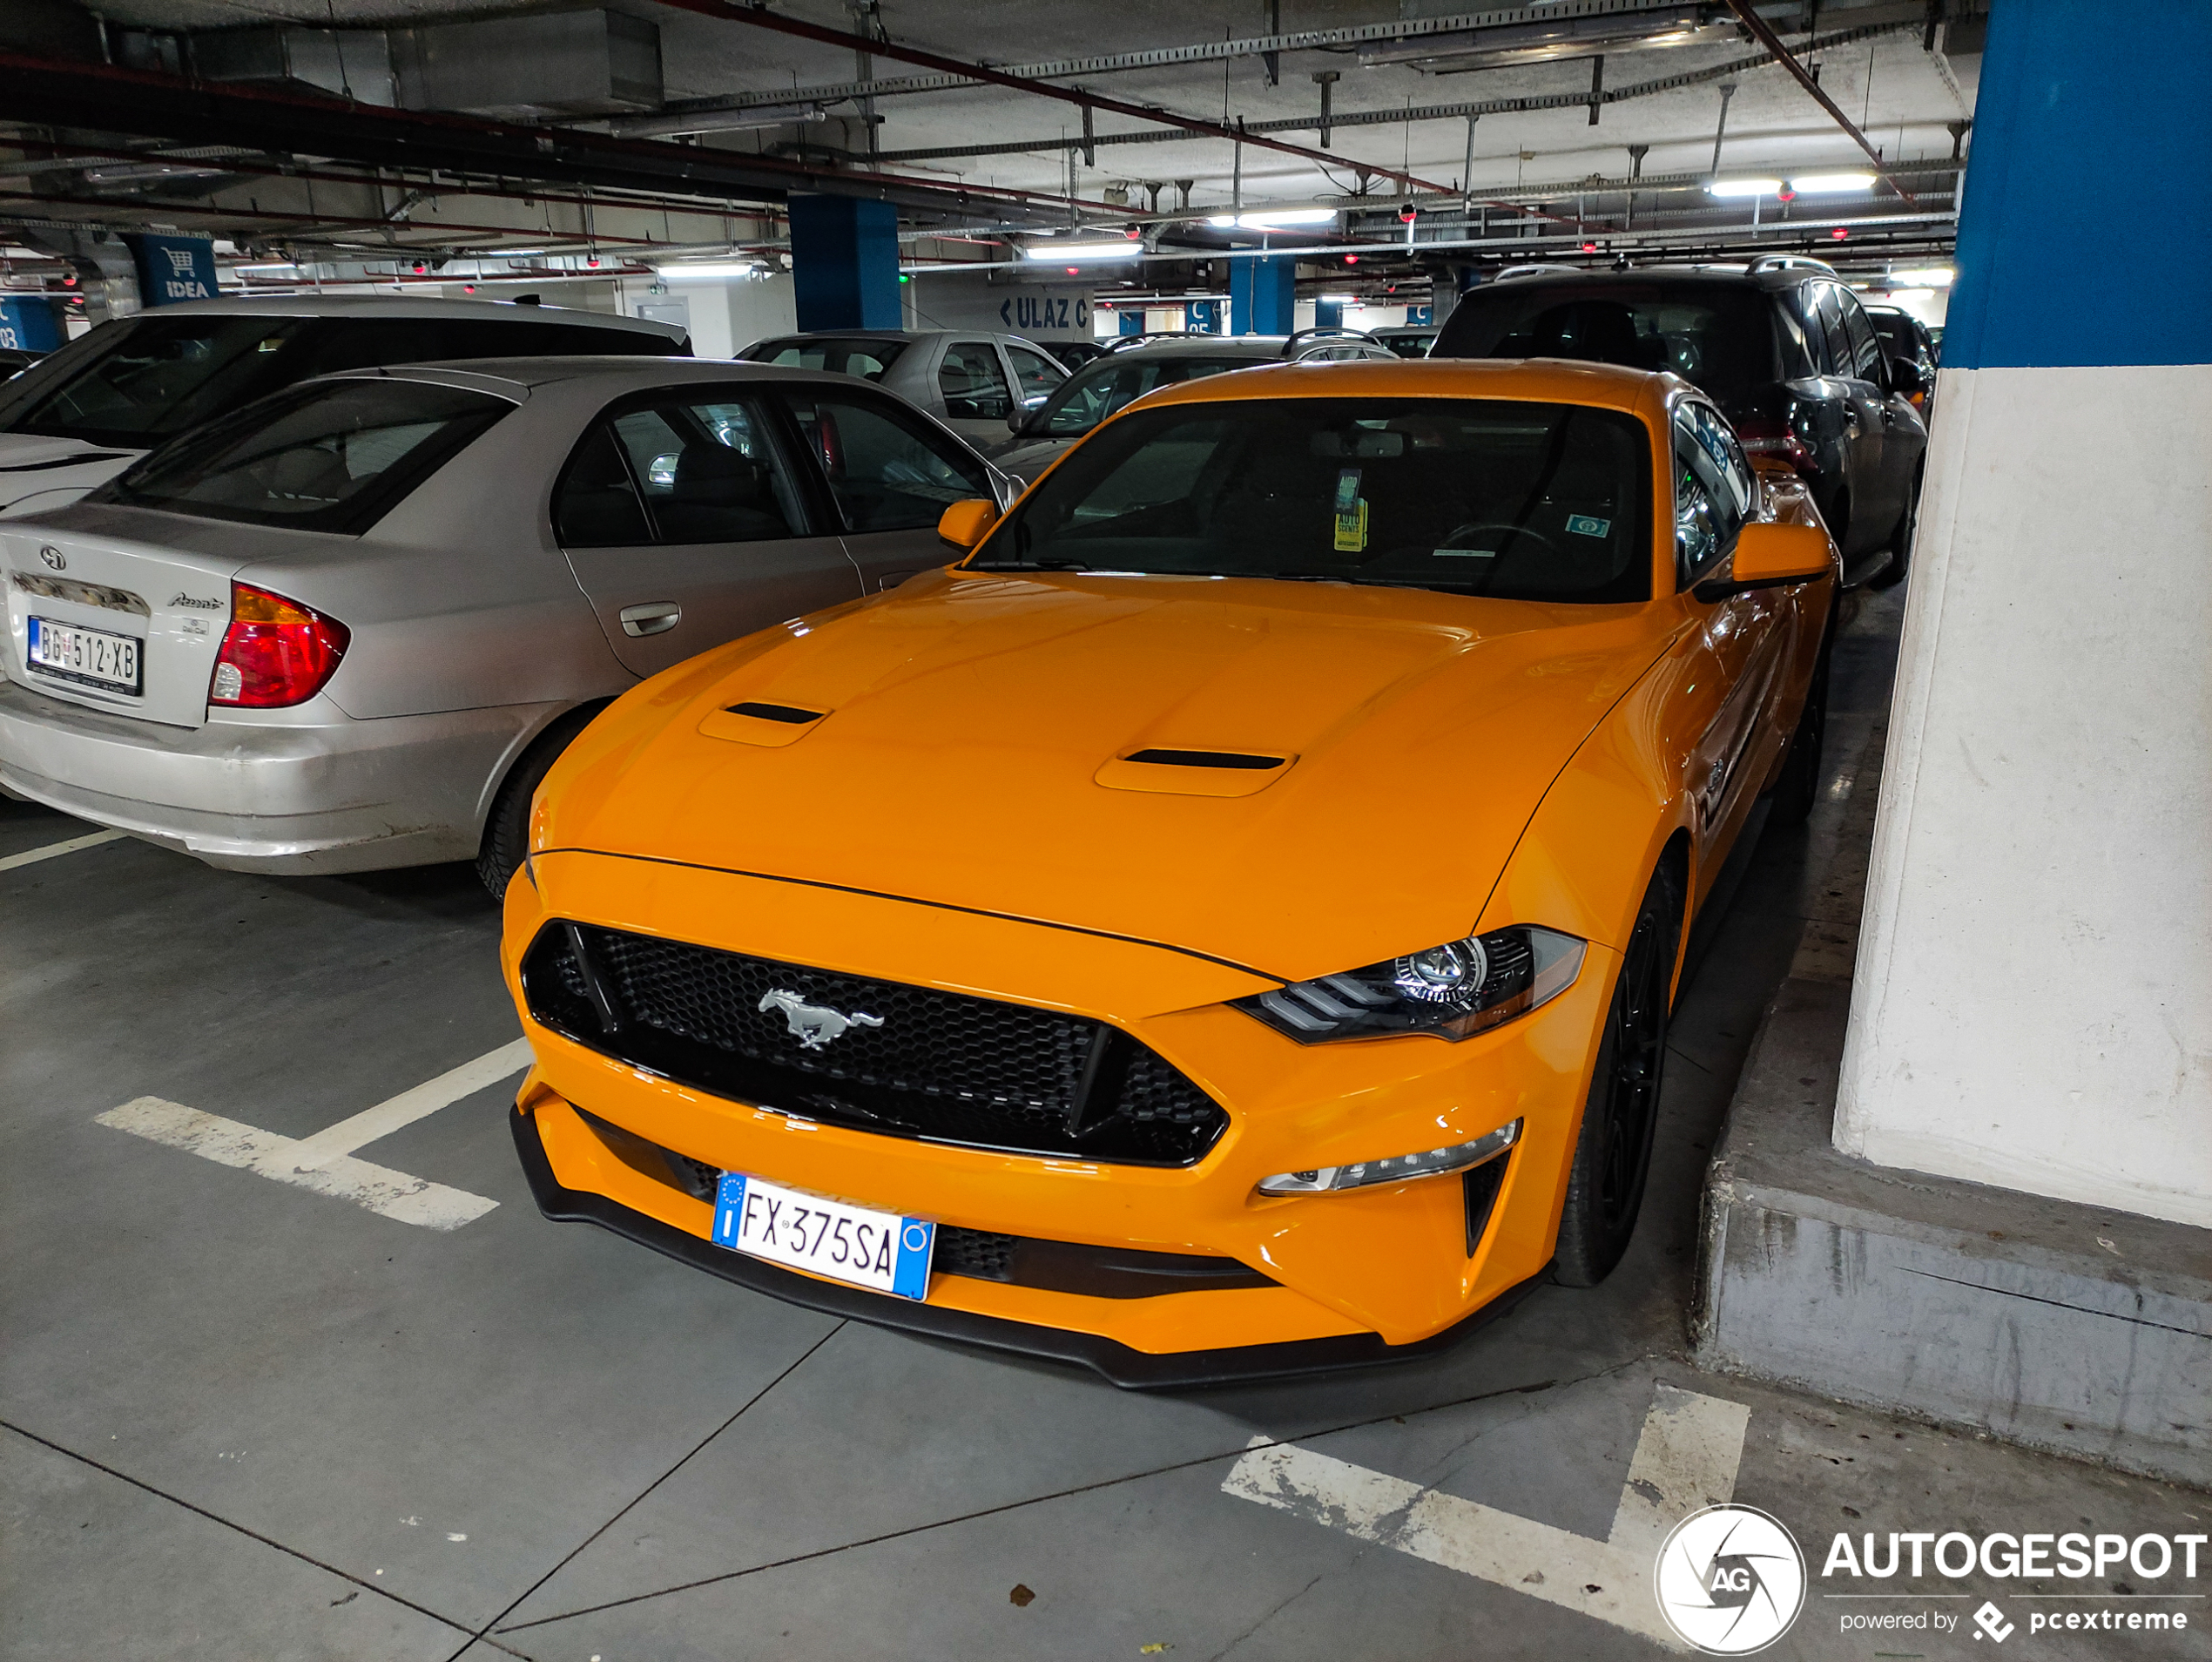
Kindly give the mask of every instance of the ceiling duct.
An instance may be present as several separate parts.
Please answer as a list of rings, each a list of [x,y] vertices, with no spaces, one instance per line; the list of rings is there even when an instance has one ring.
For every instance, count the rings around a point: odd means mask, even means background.
[[[1549,19],[1359,45],[1357,58],[1363,66],[1406,64],[1433,73],[1450,73],[1548,61],[1597,51],[1619,52],[1690,44],[1730,43],[1741,38],[1733,24],[1711,22],[1700,5],[1682,6],[1616,15]]]
[[[658,27],[621,13],[593,10],[383,30],[344,30],[283,25],[198,33],[191,37],[191,57],[200,79],[316,93],[380,107],[466,113],[507,120],[532,120],[555,116],[599,116],[658,109],[663,99]]]

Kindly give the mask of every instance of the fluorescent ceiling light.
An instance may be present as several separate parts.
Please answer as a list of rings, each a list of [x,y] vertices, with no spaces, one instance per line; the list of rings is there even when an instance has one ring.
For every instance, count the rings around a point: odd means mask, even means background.
[[[1239,215],[1215,215],[1206,222],[1213,227],[1224,229],[1238,228],[1264,231],[1298,226],[1334,223],[1337,211],[1328,208],[1285,208],[1278,211],[1257,211]]]
[[[1874,174],[1860,172],[1839,172],[1795,177],[1790,182],[1791,190],[1802,194],[1838,193],[1871,190],[1876,182]]]
[[[1741,179],[1710,181],[1706,187],[1709,193],[1720,198],[1758,197],[1777,193],[1780,188],[1780,181],[1771,179]]]
[[[748,276],[758,273],[763,268],[758,261],[669,265],[654,267],[658,275],[668,280],[711,280]]]
[[[292,272],[300,269],[297,265],[287,262],[246,264],[233,266],[231,269],[234,274]]]
[[[1949,286],[1954,280],[1955,272],[1949,267],[1898,270],[1891,274],[1891,281],[1917,287],[1941,287]]]
[[[1143,253],[1141,243],[1127,239],[1122,240],[1042,245],[1028,247],[1023,251],[1028,259],[1059,262],[1122,260],[1136,258]]]

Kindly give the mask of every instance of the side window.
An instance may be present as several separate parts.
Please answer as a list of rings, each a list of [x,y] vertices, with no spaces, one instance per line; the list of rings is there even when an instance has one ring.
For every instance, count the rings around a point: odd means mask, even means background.
[[[1844,293],[1840,287],[1832,283],[1818,285],[1820,320],[1828,346],[1828,375],[1847,378],[1853,374],[1852,348],[1843,315]]]
[[[1820,365],[1824,354],[1824,334],[1820,336],[1821,347],[1817,350],[1808,337],[1804,320],[1797,307],[1797,291],[1776,296],[1773,311],[1777,336],[1781,350],[1781,379],[1787,381],[1808,378],[1823,373]],[[1817,332],[1817,313],[1812,322]]]
[[[1756,485],[1733,436],[1717,414],[1702,404],[1686,402],[1677,409],[1673,424],[1674,474],[1678,587],[1686,587],[1720,558],[1730,551],[1756,499]]]
[[[606,422],[596,423],[574,453],[556,487],[551,510],[556,540],[565,548],[621,547],[647,544],[654,538],[627,464]]]
[[[556,493],[554,520],[568,546],[616,546],[645,543],[684,544],[772,541],[806,534],[806,519],[788,470],[767,431],[766,419],[756,400],[714,389],[688,397],[662,394],[604,417],[573,457]]]
[[[1037,353],[1020,346],[1008,343],[1007,351],[1020,385],[1022,402],[1024,409],[1035,409],[1066,378],[1063,371]]]
[[[849,532],[934,528],[947,506],[956,501],[992,496],[988,475],[981,462],[941,432],[931,432],[889,404],[866,399],[793,391],[786,400],[822,470]]]
[[[948,344],[938,374],[939,388],[945,400],[948,414],[953,419],[1004,419],[1012,408],[1010,395],[993,345],[988,341],[957,341]]]
[[[1855,297],[1839,289],[1838,295],[1851,353],[1851,375],[1880,387],[1886,388],[1880,344],[1861,306]]]

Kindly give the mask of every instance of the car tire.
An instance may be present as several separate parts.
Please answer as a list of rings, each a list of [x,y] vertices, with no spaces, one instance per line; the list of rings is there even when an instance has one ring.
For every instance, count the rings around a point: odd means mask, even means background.
[[[1888,544],[1892,557],[1883,569],[1869,579],[1868,587],[1884,591],[1905,581],[1915,533],[1922,485],[1922,472],[1917,468],[1908,492],[1908,499]]]
[[[1769,828],[1791,828],[1804,824],[1817,801],[1822,764],[1829,691],[1831,657],[1828,642],[1824,640],[1783,767],[1769,794]]]
[[[1554,1275],[1562,1285],[1595,1287],[1616,1267],[1628,1248],[1643,1197],[1656,1124],[1674,976],[1683,909],[1682,862],[1670,852],[1656,869],[1644,895],[1609,1003],[1568,1183],[1554,1253]]]
[[[515,764],[496,794],[475,865],[480,879],[496,901],[503,899],[508,885],[527,854],[529,808],[535,792],[556,760],[604,706],[593,706],[569,713],[557,720],[538,736]]]

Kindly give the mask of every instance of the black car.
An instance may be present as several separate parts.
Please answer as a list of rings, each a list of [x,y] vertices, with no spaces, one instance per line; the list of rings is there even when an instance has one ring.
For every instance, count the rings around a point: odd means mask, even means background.
[[[1918,369],[1924,383],[1922,388],[1907,395],[1925,419],[1933,389],[1938,358],[1937,347],[1930,328],[1913,314],[1898,307],[1874,303],[1865,307],[1870,321],[1882,342],[1885,355],[1893,361],[1910,359]]]
[[[1863,306],[1828,266],[1799,258],[1767,258],[1740,269],[1545,270],[1512,274],[1466,293],[1444,326],[1432,357],[1548,357],[1602,361],[1676,373],[1709,394],[1730,419],[1747,451],[1784,458],[1805,478],[1844,555],[1846,583],[1886,585],[1904,577],[1917,510],[1927,431],[1910,397],[1925,386],[1918,363],[1889,358]]]

